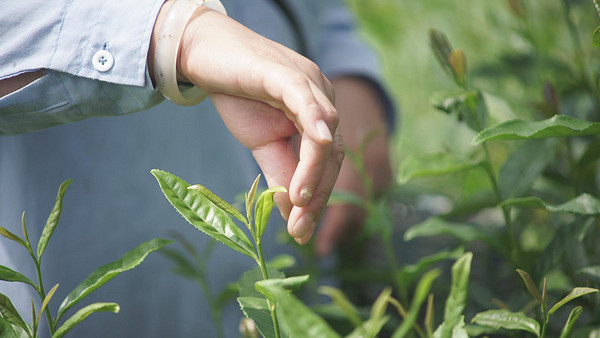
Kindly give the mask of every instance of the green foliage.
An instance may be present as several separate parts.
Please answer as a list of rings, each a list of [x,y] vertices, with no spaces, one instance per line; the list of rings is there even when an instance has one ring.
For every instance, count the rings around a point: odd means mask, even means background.
[[[56,284],[49,292],[45,292],[41,270],[41,263],[44,251],[59,222],[63,206],[63,198],[67,188],[73,182],[69,180],[60,185],[54,206],[43,229],[35,253],[29,238],[25,221],[25,212],[22,218],[23,239],[0,226],[0,234],[24,247],[29,253],[34,263],[38,278],[36,283],[24,275],[0,264],[0,280],[7,282],[19,282],[31,286],[39,296],[42,303],[37,312],[32,298],[32,325],[26,324],[7,296],[0,294],[0,336],[21,338],[26,337],[32,338],[36,337],[42,314],[46,315],[50,333],[53,338],[62,337],[91,314],[97,312],[119,312],[119,305],[115,303],[93,303],[82,308],[61,324],[61,319],[67,311],[91,293],[122,272],[135,268],[152,252],[160,249],[171,242],[161,239],[156,239],[143,243],[133,250],[125,254],[121,259],[98,268],[85,280],[66,296],[56,314],[52,315],[49,304],[60,284]]]

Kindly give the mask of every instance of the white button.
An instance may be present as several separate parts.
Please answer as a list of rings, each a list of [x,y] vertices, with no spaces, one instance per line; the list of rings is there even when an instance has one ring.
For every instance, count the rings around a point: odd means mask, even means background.
[[[112,55],[108,51],[104,50],[99,50],[101,51],[96,52],[93,57],[92,60],[93,65],[95,69],[101,72],[105,72],[111,69],[114,63],[114,59]]]

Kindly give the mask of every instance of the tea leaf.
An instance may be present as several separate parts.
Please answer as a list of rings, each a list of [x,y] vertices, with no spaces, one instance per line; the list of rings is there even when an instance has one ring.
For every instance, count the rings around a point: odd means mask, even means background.
[[[562,204],[556,205],[548,204],[538,197],[528,197],[509,199],[502,202],[499,206],[513,206],[528,207],[541,208],[551,212],[559,212],[568,213],[591,216],[600,215],[600,200],[596,199],[594,196],[584,193],[571,200],[568,201]]]
[[[361,327],[363,323],[358,311],[342,291],[336,288],[323,285],[325,286],[320,286],[317,290],[320,294],[327,295],[333,300],[334,304],[338,306],[347,319],[349,319],[356,328]]]
[[[199,184],[198,184],[187,187],[188,190],[194,190],[198,191],[207,198],[214,204],[222,210],[233,216],[240,221],[245,224],[249,221],[234,207],[230,204],[215,194],[207,188]]]
[[[255,196],[257,191],[261,175],[259,174],[255,179],[248,193],[245,195],[246,199],[246,211],[249,222],[249,226],[251,226],[252,222],[253,215],[252,212],[255,200]]]
[[[528,273],[525,271],[520,269],[516,269],[516,270],[519,274],[525,283],[526,286],[531,295],[538,301],[540,305],[544,306],[544,302],[542,296],[539,292],[535,283]]]
[[[274,328],[268,303],[266,298],[262,295],[258,297],[238,297],[237,300],[242,310],[246,317],[252,319],[256,325],[259,331],[264,338],[275,338]]]
[[[599,292],[600,290],[592,288],[584,287],[576,287],[565,297],[554,305],[549,311],[548,314],[551,315],[557,310],[565,304],[575,299],[585,295],[597,292]]]
[[[266,229],[272,210],[275,204],[273,200],[274,194],[278,192],[288,192],[284,187],[275,187],[267,190],[261,193],[258,198],[256,205],[255,216],[256,229],[257,235],[260,238]]]
[[[54,294],[59,286],[59,284],[56,284],[47,294],[43,301],[36,320],[36,323],[39,323],[42,314],[45,310],[49,302],[52,298]]]
[[[595,265],[597,266],[591,266],[583,268],[577,271],[577,273],[583,273],[591,277],[600,282],[600,265]]]
[[[441,330],[442,337],[450,337],[456,325],[459,324],[460,319],[463,315],[467,299],[471,263],[473,255],[471,252],[467,252],[458,259],[452,267],[452,282],[449,296],[448,296],[445,307],[444,318],[445,330]]]
[[[488,117],[489,113],[483,96],[480,91],[468,91],[456,95],[456,94],[432,101],[435,108],[443,111],[448,114],[455,114],[459,122],[460,121],[464,121],[468,127],[477,132],[480,132],[487,124]]]
[[[61,338],[75,326],[80,323],[90,315],[95,312],[109,312],[118,313],[120,309],[119,305],[115,303],[93,303],[81,309],[68,319],[57,329],[52,338]]]
[[[7,296],[1,293],[0,294],[0,314],[1,314],[0,318],[2,318],[9,323],[21,328],[27,332],[27,334],[31,332],[28,326],[24,321]]]
[[[16,242],[22,246],[26,248],[27,248],[25,241],[18,236],[14,234],[7,229],[3,227],[0,226],[0,235],[6,238]]]
[[[591,122],[564,115],[556,115],[551,118],[540,121],[526,121],[517,119],[504,122],[488,128],[480,132],[473,140],[471,144],[476,145],[486,141],[495,140],[535,139],[555,137],[564,137],[600,134],[600,123],[596,122]]]
[[[253,245],[246,234],[241,229],[240,230],[229,216],[199,192],[187,190],[188,184],[183,180],[169,173],[155,169],[151,171],[157,180],[165,196],[174,207],[188,222],[201,231],[227,246],[256,260],[257,258]]]
[[[449,235],[464,242],[468,243],[479,240],[494,246],[494,240],[488,233],[474,225],[462,223],[456,223],[450,222],[438,217],[430,217],[430,218],[409,228],[404,235],[404,240],[409,241],[415,238],[422,237],[429,237],[439,235]]]
[[[433,282],[441,273],[439,269],[433,269],[424,274],[418,284],[408,313],[401,325],[397,328],[392,337],[395,338],[405,337],[416,322],[422,304],[426,299],[431,289]]]
[[[0,337],[7,338],[19,338],[22,336],[16,333],[14,329],[12,325],[12,324],[0,317]],[[28,337],[30,336],[25,336]]]
[[[410,286],[416,278],[422,274],[428,269],[435,264],[444,260],[451,259],[455,260],[459,258],[464,252],[464,247],[459,247],[452,251],[445,251],[439,252],[435,254],[421,258],[417,263],[411,265],[407,265],[403,266],[398,274],[398,279],[403,285]]]
[[[403,184],[415,178],[426,177],[439,176],[476,168],[480,163],[460,157],[454,154],[448,153],[432,153],[430,154],[425,154],[411,155],[405,159],[400,168],[399,178],[398,179],[400,184]]]
[[[466,58],[464,52],[460,49],[456,49],[451,51],[450,55],[448,57],[451,67],[453,71],[455,81],[459,84],[462,88],[467,89],[467,63]]]
[[[443,322],[433,334],[433,338],[468,338],[469,336],[467,332],[464,320],[464,316],[461,315],[457,323],[453,327],[449,327],[447,322]]]
[[[122,272],[127,271],[136,267],[152,252],[160,249],[168,244],[172,243],[172,241],[161,239],[154,239],[141,244],[134,249],[128,252],[118,260],[100,267],[93,272],[71,292],[66,296],[59,308],[57,318],[57,322],[65,313],[69,309],[88,295]]]
[[[525,142],[513,151],[503,165],[499,174],[499,187],[503,198],[520,197],[529,191],[534,183],[542,174],[547,165],[554,160],[556,151],[554,143],[543,140],[536,140]]]
[[[594,47],[600,48],[600,27],[597,27],[594,31],[592,35],[592,43]]]
[[[321,337],[325,338],[332,337],[340,337],[325,321],[284,288],[285,285],[295,285],[303,280],[302,279],[294,278],[296,280],[272,280],[272,279],[260,281],[256,283],[256,288],[274,303],[281,328],[284,333],[291,337]],[[306,281],[307,276],[305,276],[303,281]]]
[[[443,32],[433,29],[429,33],[431,47],[435,54],[436,58],[441,66],[448,76],[454,80],[456,80],[455,76],[454,71],[450,62],[450,55],[452,51],[452,48],[446,36]]]
[[[576,322],[583,311],[583,308],[580,306],[576,306],[571,312],[561,332],[560,338],[567,338],[571,337],[572,330]]]
[[[499,310],[490,310],[479,313],[471,321],[479,325],[490,327],[496,329],[521,330],[533,333],[534,334],[539,337],[540,333],[540,323],[520,312],[516,313],[503,309]]]
[[[594,222],[594,218],[590,217],[586,217],[584,218],[579,218],[567,224],[563,224],[559,226],[553,239],[546,247],[536,263],[534,271],[534,279],[541,279],[541,277],[546,275],[551,269],[555,268],[566,250],[572,245],[578,245],[583,239],[588,230]]]
[[[59,221],[62,209],[62,203],[65,192],[67,188],[72,182],[72,180],[67,180],[60,185],[57,195],[56,199],[55,204],[48,218],[39,240],[37,250],[37,254],[38,260],[40,260],[49,240],[53,233]]]

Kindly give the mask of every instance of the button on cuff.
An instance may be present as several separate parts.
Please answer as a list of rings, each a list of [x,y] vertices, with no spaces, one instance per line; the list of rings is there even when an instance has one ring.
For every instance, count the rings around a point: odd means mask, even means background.
[[[114,59],[111,53],[105,50],[100,50],[93,55],[92,59],[92,63],[95,69],[100,72],[105,72],[111,69],[114,63]]]

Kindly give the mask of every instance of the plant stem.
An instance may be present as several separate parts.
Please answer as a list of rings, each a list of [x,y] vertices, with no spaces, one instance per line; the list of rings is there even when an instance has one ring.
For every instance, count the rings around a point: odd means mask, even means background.
[[[258,263],[264,280],[269,279],[267,268],[262,250],[261,241],[256,235],[254,231],[252,231],[252,236],[253,234],[255,240],[258,257]],[[267,298],[268,305],[270,310],[276,338],[281,338],[280,331],[278,321],[276,314],[275,304],[268,299]]]
[[[42,301],[43,302],[46,297],[46,295],[43,284],[41,270],[41,261],[37,259],[30,247],[29,251],[34,261],[38,282],[38,293]],[[46,316],[49,328],[50,334],[53,335],[56,329],[55,324],[53,320],[48,307],[44,310]],[[33,318],[31,319],[35,321],[37,319]],[[36,334],[34,331],[34,335]]]
[[[510,258],[515,266],[518,262],[519,252],[518,245],[515,236],[512,221],[510,214],[511,207],[506,206],[501,207],[509,239],[510,253]],[[499,188],[498,182],[494,173],[491,163],[490,157],[489,150],[485,141],[482,146],[484,150],[485,158],[484,168],[488,174],[490,180],[495,194],[499,203],[503,201],[503,197],[501,192]]]

